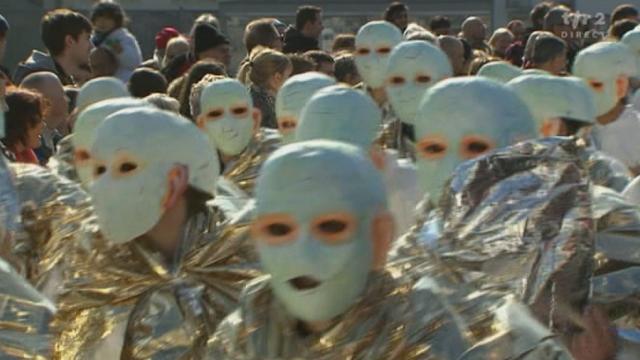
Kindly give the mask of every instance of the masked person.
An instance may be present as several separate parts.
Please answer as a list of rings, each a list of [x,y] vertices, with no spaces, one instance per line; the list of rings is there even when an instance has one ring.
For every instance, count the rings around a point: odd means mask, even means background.
[[[399,150],[401,157],[411,157],[411,151],[404,138],[410,135],[410,130],[404,129],[402,123],[396,117],[388,101],[385,88],[386,72],[387,65],[392,51],[402,40],[402,35],[397,27],[386,21],[372,21],[361,27],[356,36],[355,63],[359,73],[363,80],[363,84],[359,88],[366,90],[383,112],[382,122],[385,129],[381,137],[380,141],[385,147]]]
[[[303,109],[295,135],[295,141],[303,141],[319,139],[325,139],[344,142],[357,146],[365,153],[369,154],[371,159],[382,174],[389,197],[390,208],[396,219],[399,231],[406,231],[412,225],[414,218],[414,213],[418,192],[415,167],[407,159],[398,159],[397,152],[387,149],[382,149],[376,142],[380,127],[381,112],[370,98],[356,90],[342,86],[332,86],[319,91],[311,98]]]
[[[55,307],[53,303],[34,288],[15,270],[5,258],[4,253],[0,260],[0,279],[2,286],[0,293],[0,299],[4,305],[0,313],[0,357],[7,358],[21,358],[25,359],[48,358],[50,354],[49,322],[55,311]],[[0,239],[5,246],[13,242],[19,227],[19,218],[20,204],[13,181],[14,175],[10,169],[7,160],[0,155]],[[0,135],[4,137],[4,119],[0,119]]]
[[[509,88],[513,89],[527,105],[536,122],[541,137],[556,136],[570,136],[576,138],[577,144],[582,150],[580,154],[584,161],[592,181],[596,185],[604,186],[620,192],[627,186],[631,179],[630,171],[619,161],[590,146],[590,131],[595,122],[597,114],[593,93],[587,84],[581,79],[573,77],[563,77],[539,75],[527,75],[516,78],[507,84]]]
[[[586,80],[594,92],[598,116],[593,129],[593,138],[595,147],[623,162],[636,175],[640,169],[640,145],[635,139],[635,134],[640,131],[640,115],[632,107],[625,104],[625,99],[629,86],[629,78],[637,72],[635,58],[627,46],[619,43],[602,42],[593,45],[583,50],[578,54],[573,69],[573,74]]]
[[[260,128],[260,112],[254,106],[250,95],[246,88],[239,81],[232,79],[226,79],[213,82],[205,87],[200,98],[200,114],[196,120],[197,124],[208,136],[220,157],[222,176],[236,185],[250,197],[253,193],[254,183],[262,164],[268,155],[280,145],[280,139],[275,130]]]
[[[630,77],[630,88],[629,92],[630,96],[630,102],[636,110],[640,110],[640,93],[637,92],[637,89],[640,88],[640,30],[637,30],[633,30],[628,32],[624,35],[620,41],[621,42],[626,45],[630,48],[635,57],[636,62],[636,66],[638,70],[635,76]]]
[[[221,318],[235,307],[237,297],[245,281],[256,274],[239,239],[223,231],[224,215],[218,209],[208,207],[206,203],[214,194],[219,171],[218,160],[205,135],[188,120],[171,113],[151,108],[131,108],[109,115],[97,129],[90,153],[94,170],[90,190],[96,214],[95,222],[86,222],[84,246],[69,255],[73,262],[64,294],[60,298],[55,324],[57,330],[55,348],[55,358],[116,358],[139,359],[175,357],[182,358],[201,358],[205,342]]]
[[[339,359],[350,358],[383,359],[487,359],[491,358],[564,359],[569,357],[553,340],[545,339],[549,333],[529,318],[523,307],[484,292],[476,292],[474,297],[465,287],[438,280],[443,271],[434,263],[430,263],[432,274],[422,276],[404,262],[386,263],[387,250],[393,238],[393,218],[388,209],[382,176],[357,147],[348,144],[322,140],[289,144],[274,153],[265,164],[256,188],[256,217],[251,230],[261,262],[268,275],[251,282],[245,290],[238,310],[225,319],[209,342],[209,359]],[[485,329],[502,329],[499,336],[494,330],[472,334],[475,326]]]
[[[335,80],[323,74],[315,72],[310,72],[294,76],[287,80],[277,94],[275,106],[278,127],[283,143],[290,143],[294,141],[295,130],[298,123],[303,108],[311,97],[318,91],[323,88],[336,84]]]
[[[129,93],[125,85],[119,80],[109,77],[103,77],[90,80],[81,87],[76,100],[76,106],[71,115],[71,125],[74,126],[79,114],[92,104],[108,99],[130,97]],[[66,136],[60,141],[55,155],[47,166],[57,174],[74,181],[78,181],[76,170],[74,163],[74,148],[73,139],[74,135],[73,133]]]
[[[502,83],[506,83],[511,80],[521,75],[522,75],[522,70],[514,66],[507,62],[501,61],[494,61],[496,62],[491,62],[482,66],[476,75],[495,80]]]
[[[404,124],[413,124],[419,104],[428,88],[444,79],[452,76],[452,69],[447,55],[437,47],[423,41],[410,41],[399,44],[392,52],[386,70],[386,89],[389,100],[394,112]]]

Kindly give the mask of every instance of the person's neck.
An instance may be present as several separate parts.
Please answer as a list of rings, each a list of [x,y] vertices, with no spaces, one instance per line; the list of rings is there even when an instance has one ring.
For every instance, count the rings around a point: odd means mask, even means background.
[[[63,54],[52,58],[55,59],[54,60],[67,76],[76,76],[80,71],[79,66],[71,59]]]
[[[160,252],[168,263],[172,263],[181,243],[188,217],[186,200],[183,196],[171,209],[167,209],[159,221],[151,230],[141,237],[142,241],[152,248]]]
[[[219,152],[221,162],[222,162],[225,167],[230,163],[238,158],[239,155],[229,155],[222,152]]]
[[[617,105],[608,112],[602,115],[597,117],[597,123],[600,125],[607,125],[616,121],[625,109],[625,104],[621,101],[619,101]]]
[[[310,31],[305,28],[301,30],[300,31],[300,32],[303,36],[311,39],[315,39],[315,37],[310,32]]]
[[[379,107],[383,106],[387,101],[387,96],[386,92],[385,87],[381,87],[379,88],[371,88],[369,89],[371,96]]]

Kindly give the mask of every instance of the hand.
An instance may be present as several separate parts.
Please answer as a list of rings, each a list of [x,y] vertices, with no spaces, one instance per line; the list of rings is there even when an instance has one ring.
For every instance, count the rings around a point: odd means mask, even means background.
[[[590,307],[585,312],[582,318],[585,328],[582,333],[577,334],[571,339],[570,348],[572,354],[576,360],[607,360],[614,359],[617,350],[616,341],[616,335],[606,314],[602,310]]]

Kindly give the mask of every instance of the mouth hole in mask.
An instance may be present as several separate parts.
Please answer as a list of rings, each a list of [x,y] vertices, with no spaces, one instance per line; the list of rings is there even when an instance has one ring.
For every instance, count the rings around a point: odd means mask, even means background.
[[[310,276],[301,276],[290,279],[288,282],[295,289],[299,291],[307,291],[316,288],[321,285],[321,282],[314,278]]]

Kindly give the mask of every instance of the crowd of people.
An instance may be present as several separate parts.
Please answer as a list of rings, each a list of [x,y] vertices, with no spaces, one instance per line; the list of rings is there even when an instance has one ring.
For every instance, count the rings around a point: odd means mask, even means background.
[[[329,52],[319,49],[324,17],[320,6],[299,6],[293,25],[269,17],[247,23],[242,42],[247,54],[239,64],[231,64],[232,44],[214,14],[201,14],[186,34],[169,25],[156,33],[154,55],[145,61],[122,6],[112,1],[96,2],[89,16],[67,9],[50,10],[41,20],[41,35],[46,52],[36,50],[13,70],[0,67],[0,277],[0,358],[45,359],[556,359],[599,360],[640,358],[640,94],[640,12],[633,5],[619,5],[612,10],[608,32],[566,5],[543,1],[532,9],[528,20],[512,20],[488,36],[486,24],[477,16],[453,25],[447,16],[435,16],[421,27],[403,2],[391,2],[379,19],[363,24],[355,34],[337,34]],[[17,41],[8,20],[0,15],[0,62],[8,41]]]

